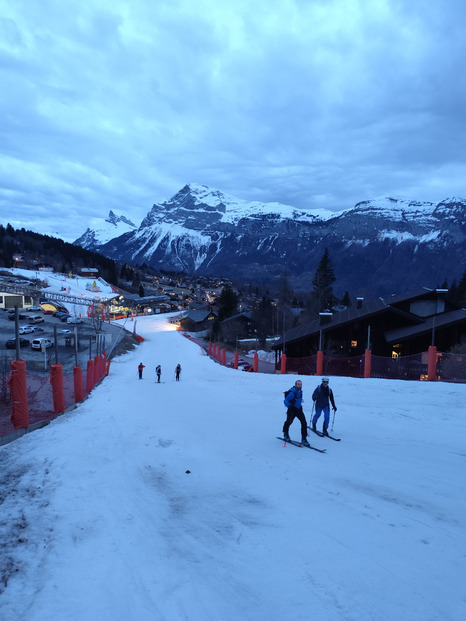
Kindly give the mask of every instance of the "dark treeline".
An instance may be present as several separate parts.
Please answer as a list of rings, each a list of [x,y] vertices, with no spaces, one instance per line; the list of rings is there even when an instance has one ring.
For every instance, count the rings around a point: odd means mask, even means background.
[[[57,238],[22,229],[15,229],[9,224],[5,227],[0,224],[0,267],[12,267],[14,263],[13,255],[20,254],[24,261],[23,266],[27,269],[33,269],[38,265],[48,265],[63,273],[74,272],[83,267],[96,267],[103,278],[112,284],[118,285],[118,274],[117,267],[114,261],[100,254],[86,250]]]

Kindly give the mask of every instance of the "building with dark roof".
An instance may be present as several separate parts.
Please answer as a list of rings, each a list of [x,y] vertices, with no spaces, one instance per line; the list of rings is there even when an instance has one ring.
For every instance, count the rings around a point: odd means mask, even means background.
[[[214,312],[210,310],[188,310],[183,318],[180,322],[180,326],[183,331],[194,332],[202,332],[206,334],[211,330],[215,316]]]
[[[466,310],[453,307],[447,300],[445,290],[423,288],[409,295],[366,301],[360,297],[356,306],[337,313],[321,313],[320,318],[287,331],[273,347],[278,352],[284,352],[291,357],[303,357],[313,355],[320,349],[328,355],[344,357],[363,354],[366,348],[370,348],[375,355],[390,356],[408,355],[426,351],[431,344],[435,344],[440,351],[446,351],[466,337]]]

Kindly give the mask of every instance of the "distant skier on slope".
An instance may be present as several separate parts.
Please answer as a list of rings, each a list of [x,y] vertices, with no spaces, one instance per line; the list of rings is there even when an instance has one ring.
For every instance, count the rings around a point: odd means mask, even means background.
[[[178,363],[175,369],[175,377],[176,381],[180,381],[181,365]]]
[[[139,379],[142,379],[143,370],[145,367],[142,362],[138,365],[138,369]]]

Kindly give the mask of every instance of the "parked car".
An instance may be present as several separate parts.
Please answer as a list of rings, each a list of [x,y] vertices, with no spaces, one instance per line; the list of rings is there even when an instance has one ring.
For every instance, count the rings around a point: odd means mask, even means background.
[[[65,322],[72,316],[69,314],[64,314],[60,316],[60,320],[63,322]]]
[[[238,361],[238,368],[242,368],[240,367],[250,364],[245,361],[246,360],[240,359]],[[234,359],[232,359],[227,365],[228,367],[233,368],[234,368]]]
[[[32,306],[27,309],[28,312],[36,312],[44,310],[39,306]]]
[[[53,311],[52,310],[48,310],[48,308],[46,311],[45,309],[43,314],[46,315],[53,315]]]
[[[6,348],[9,349],[15,349],[16,347],[16,338],[14,337],[9,339],[8,339],[5,344]],[[20,337],[19,340],[19,344],[20,348],[25,347],[26,347],[30,344],[30,340],[25,338]]]
[[[83,322],[83,319],[79,317],[68,317],[67,322],[67,323],[72,324],[79,324]]]
[[[8,313],[8,319],[14,321],[15,319],[15,311]],[[27,319],[27,316],[24,314],[20,313],[18,316],[19,320],[23,320]]]
[[[24,325],[26,326],[21,326],[19,329],[19,334],[25,334],[34,332],[35,330],[34,326],[30,325]]]
[[[41,349],[42,347],[42,343],[44,343],[46,348],[52,347],[53,346],[53,342],[52,340],[47,338],[42,337],[40,338],[34,339],[31,344],[32,349]]]
[[[45,321],[42,315],[31,315],[28,320],[29,324],[32,324],[41,323]]]

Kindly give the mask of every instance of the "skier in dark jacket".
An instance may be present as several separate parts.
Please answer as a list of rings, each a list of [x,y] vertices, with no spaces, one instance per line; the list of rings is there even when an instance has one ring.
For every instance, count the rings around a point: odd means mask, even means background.
[[[160,383],[161,377],[161,365],[157,365],[156,368],[157,383]]]
[[[289,391],[285,398],[284,403],[287,408],[287,417],[283,427],[284,440],[290,441],[289,432],[289,428],[295,418],[298,418],[301,424],[302,445],[308,446],[307,437],[307,422],[302,407],[303,394],[302,389],[302,384],[301,380],[296,380],[295,384]]]
[[[175,369],[175,375],[176,381],[180,381],[181,365],[179,364],[178,363]]]
[[[313,431],[316,431],[316,424],[323,411],[324,416],[323,433],[324,435],[328,435],[327,429],[329,425],[330,407],[330,401],[332,405],[333,411],[337,410],[335,403],[332,389],[329,386],[329,377],[323,377],[321,383],[314,391],[312,396],[315,406],[315,413],[312,422],[312,427]]]

